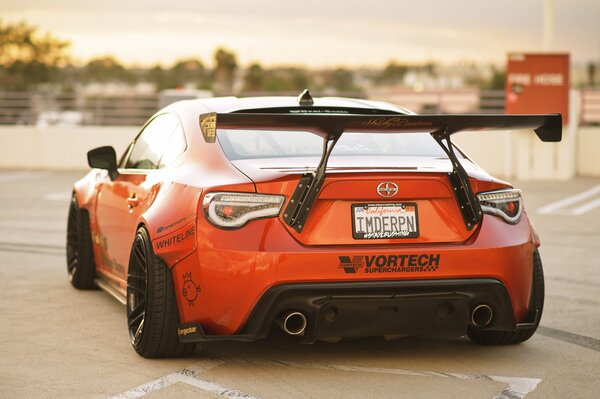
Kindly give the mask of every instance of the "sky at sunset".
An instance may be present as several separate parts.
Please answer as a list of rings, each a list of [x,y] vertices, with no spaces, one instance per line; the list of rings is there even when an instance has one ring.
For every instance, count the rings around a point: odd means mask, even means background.
[[[0,18],[6,21],[24,20],[72,43],[72,54],[76,60],[83,61],[93,56],[113,54],[125,63],[147,65],[157,63],[167,65],[179,58],[193,56],[210,64],[214,48],[223,46],[236,52],[241,64],[246,65],[254,61],[269,65],[301,64],[306,66],[367,65],[380,65],[394,59],[403,62],[419,62],[428,61],[455,62],[467,60],[503,63],[508,51],[542,51],[543,0],[464,0],[442,1],[424,0],[414,1],[392,0],[365,1],[347,0],[343,1],[311,0],[296,1],[272,0],[129,1],[105,0],[86,1],[64,0],[0,0]],[[576,62],[600,61],[600,0],[555,0],[554,51],[569,51]]]

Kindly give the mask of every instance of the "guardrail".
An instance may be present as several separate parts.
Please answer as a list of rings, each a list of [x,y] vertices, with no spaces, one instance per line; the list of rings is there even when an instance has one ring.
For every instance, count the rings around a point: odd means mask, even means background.
[[[432,91],[414,92],[416,91],[405,89],[400,90],[377,90],[370,92],[370,98],[390,102],[402,106],[415,112],[425,114],[448,113],[504,113],[504,91],[482,91],[475,89]]]
[[[10,92],[0,92],[0,125],[75,126],[81,125],[100,126],[138,126],[142,124],[159,109],[160,94],[143,95],[139,94],[115,95],[86,95],[74,93]],[[443,113],[504,113],[504,91],[482,91],[474,89],[417,92],[405,89],[395,90],[391,89],[369,90],[365,93],[337,93],[341,96],[367,97],[371,99],[392,102],[422,114]],[[580,121],[582,125],[600,125],[600,89],[581,90],[582,111]],[[280,95],[285,94],[269,92],[260,95]]]
[[[143,124],[158,108],[158,95],[127,95],[93,96],[78,95],[74,93],[1,92],[0,93],[0,125],[68,125],[127,126]]]
[[[600,89],[591,89],[587,90],[581,90],[581,114],[580,125],[600,125]]]

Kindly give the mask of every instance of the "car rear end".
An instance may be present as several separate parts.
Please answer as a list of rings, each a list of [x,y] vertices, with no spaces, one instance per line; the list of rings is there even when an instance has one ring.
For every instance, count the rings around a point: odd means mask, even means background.
[[[197,224],[197,248],[193,261],[179,262],[174,271],[176,285],[184,285],[186,276],[193,274],[200,291],[201,306],[180,305],[181,327],[180,339],[188,342],[225,339],[252,340],[265,337],[275,324],[308,342],[345,337],[424,334],[449,337],[464,336],[469,326],[497,331],[513,331],[535,322],[530,302],[532,293],[532,257],[538,243],[523,208],[520,192],[486,174],[452,146],[453,156],[461,165],[480,214],[468,221],[457,191],[465,188],[452,183],[457,168],[430,134],[410,133],[380,135],[355,132],[336,138],[335,150],[326,157],[319,153],[320,137],[299,129],[287,130],[280,127],[270,130],[220,129],[217,144],[232,164],[253,182],[230,190],[226,185],[207,189],[199,204]],[[298,194],[306,176],[315,175],[324,160],[326,173],[312,203]],[[306,215],[302,225],[290,223],[289,211],[299,212],[293,201],[302,201]]]

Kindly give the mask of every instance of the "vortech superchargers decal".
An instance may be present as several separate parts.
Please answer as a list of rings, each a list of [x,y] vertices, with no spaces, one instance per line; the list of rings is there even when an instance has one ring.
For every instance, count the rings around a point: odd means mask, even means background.
[[[346,273],[357,273],[362,269],[364,273],[392,273],[415,272],[432,272],[437,271],[440,265],[441,254],[429,253],[422,253],[418,254],[380,255],[339,256],[339,268],[343,269]]]

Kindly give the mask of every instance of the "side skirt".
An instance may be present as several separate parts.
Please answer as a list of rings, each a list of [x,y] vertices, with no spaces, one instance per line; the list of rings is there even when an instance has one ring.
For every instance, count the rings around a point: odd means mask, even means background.
[[[97,286],[109,294],[123,305],[126,305],[126,297],[121,293],[112,285],[106,280],[100,277],[101,278],[96,278],[94,281]]]

